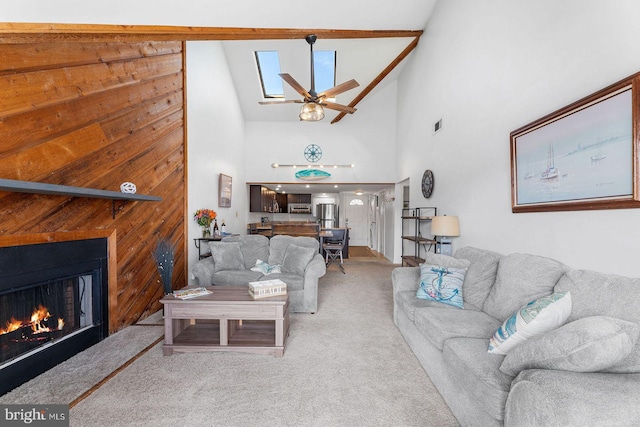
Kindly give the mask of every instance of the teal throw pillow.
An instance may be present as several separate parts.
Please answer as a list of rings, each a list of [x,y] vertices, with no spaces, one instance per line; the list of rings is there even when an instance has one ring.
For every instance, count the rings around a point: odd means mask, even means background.
[[[488,352],[494,354],[506,355],[510,350],[531,337],[542,334],[555,329],[563,325],[571,313],[572,303],[570,292],[562,292],[543,297],[530,302],[522,307],[506,320],[503,324],[492,336],[489,343]]]
[[[466,269],[462,268],[447,267],[438,265],[426,264],[420,264],[420,285],[416,293],[416,298],[435,301],[464,309],[462,290]]]
[[[250,269],[253,271],[260,272],[265,275],[267,275],[277,273],[281,273],[281,266],[279,265],[271,265],[259,259],[256,262],[255,266]]]

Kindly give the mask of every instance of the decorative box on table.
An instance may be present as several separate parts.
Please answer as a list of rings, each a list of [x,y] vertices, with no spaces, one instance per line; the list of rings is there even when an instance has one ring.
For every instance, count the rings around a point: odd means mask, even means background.
[[[270,280],[254,282],[249,282],[249,294],[255,299],[275,296],[282,295],[286,295],[287,291],[286,287],[286,283],[279,279],[273,279],[275,280]]]

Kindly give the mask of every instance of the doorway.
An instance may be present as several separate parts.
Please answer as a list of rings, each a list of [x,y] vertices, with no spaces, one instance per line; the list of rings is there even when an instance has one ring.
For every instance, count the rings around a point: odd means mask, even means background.
[[[369,230],[368,211],[369,207],[366,197],[355,195],[345,195],[344,222],[345,227],[350,228],[349,233],[349,246],[369,246]]]

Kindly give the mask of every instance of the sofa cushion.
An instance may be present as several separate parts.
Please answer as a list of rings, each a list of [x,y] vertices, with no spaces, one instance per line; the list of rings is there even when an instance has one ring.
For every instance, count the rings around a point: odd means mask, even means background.
[[[447,339],[459,337],[484,338],[485,342],[485,353],[486,351],[486,342],[494,331],[500,326],[500,322],[485,313],[480,311],[464,310],[459,310],[444,306],[445,307],[427,307],[415,309],[415,322],[416,326],[435,347],[442,351],[444,343]]]
[[[416,293],[416,298],[421,299],[430,300],[457,307],[463,309],[463,303],[462,290],[466,268],[460,268],[448,267],[424,263],[420,265],[420,284]]]
[[[471,262],[465,259],[457,259],[453,257],[445,255],[429,252],[425,254],[425,263],[427,264],[438,265],[450,268],[459,268],[466,269],[470,266]]]
[[[500,368],[502,372],[514,376],[523,370],[536,368],[560,370],[579,372],[596,372],[616,364],[630,354],[637,340],[640,327],[635,323],[609,317],[596,316],[582,318],[566,324],[558,329],[533,337],[511,350],[506,356]]]
[[[499,368],[505,357],[486,353],[486,340],[481,338],[453,338],[446,341],[443,348],[443,359],[446,364],[451,367],[448,371],[456,382],[471,395],[474,400],[481,402],[484,410],[495,419],[502,420],[504,416],[504,407],[513,377],[501,372]]]
[[[631,278],[585,270],[569,270],[559,281],[555,288],[557,292],[571,291],[573,304],[573,309],[568,321],[572,321],[586,316],[607,316],[633,322],[640,325],[640,291],[640,278]],[[640,339],[630,356],[614,366],[605,370],[607,372],[630,373],[640,373]]]
[[[483,310],[492,316],[502,321],[507,319],[524,305],[534,300],[551,294],[555,285],[564,273],[564,266],[557,261],[551,259],[533,255],[514,253],[500,259],[495,283],[483,305]]]
[[[280,279],[287,284],[287,290],[289,291],[304,290],[304,277],[296,274],[288,273],[275,273],[267,276],[260,277],[259,281]]]
[[[464,293],[463,299],[465,304],[470,304],[477,308],[482,309],[484,303],[488,296],[495,281],[499,262],[502,255],[491,251],[470,247],[459,248],[453,256],[457,259],[471,261],[467,271],[463,287]]]
[[[268,275],[276,273],[281,273],[281,265],[271,265],[259,259],[258,259],[253,267],[249,269],[253,271],[259,272],[265,275]]]
[[[295,244],[292,244],[287,247],[281,268],[283,273],[289,273],[304,276],[304,272],[306,267],[317,252],[315,249],[302,247]]]
[[[253,281],[257,281],[264,276],[260,273],[249,270],[226,270],[214,273],[212,280],[212,284],[225,286],[226,285],[242,285],[247,286],[249,282]],[[269,279],[273,278],[272,276],[268,276]]]
[[[600,373],[581,373],[566,371],[540,370],[535,369],[522,372],[513,380],[505,408],[505,426],[534,426],[557,427],[580,426],[637,426],[640,422],[640,406],[637,401],[640,394],[640,374],[616,375]]]
[[[310,237],[300,236],[295,237],[287,235],[276,235],[271,238],[270,242],[268,264],[283,264],[284,259],[288,246],[292,244],[307,248],[312,248],[319,253],[319,244],[318,240]]]
[[[452,310],[456,310],[457,308],[453,306],[443,304],[435,301],[416,298],[416,291],[400,291],[395,294],[395,300],[394,302],[397,307],[405,313],[405,314],[412,322],[415,321],[415,310],[420,308],[429,307],[449,308]],[[470,308],[466,307],[464,308],[468,309]],[[472,308],[477,311],[479,310]]]
[[[269,254],[269,240],[266,236],[260,235],[243,235],[239,236],[229,236],[222,239],[223,242],[237,242],[239,245],[243,256],[245,269],[249,269],[255,266],[257,260],[268,260]]]
[[[235,242],[210,242],[211,253],[213,258],[216,272],[227,270],[245,270],[244,260],[240,248],[239,243]]]
[[[571,295],[569,291],[565,293],[557,293],[532,301],[519,309],[499,327],[490,339],[488,351],[495,354],[506,355],[510,350],[531,337],[556,329],[565,323],[571,311]]]

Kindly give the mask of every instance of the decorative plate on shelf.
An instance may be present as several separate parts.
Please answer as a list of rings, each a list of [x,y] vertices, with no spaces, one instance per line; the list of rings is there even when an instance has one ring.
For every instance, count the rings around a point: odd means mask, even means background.
[[[425,198],[429,198],[432,194],[434,183],[434,176],[432,171],[430,170],[425,170],[425,171],[422,178],[422,193]]]

